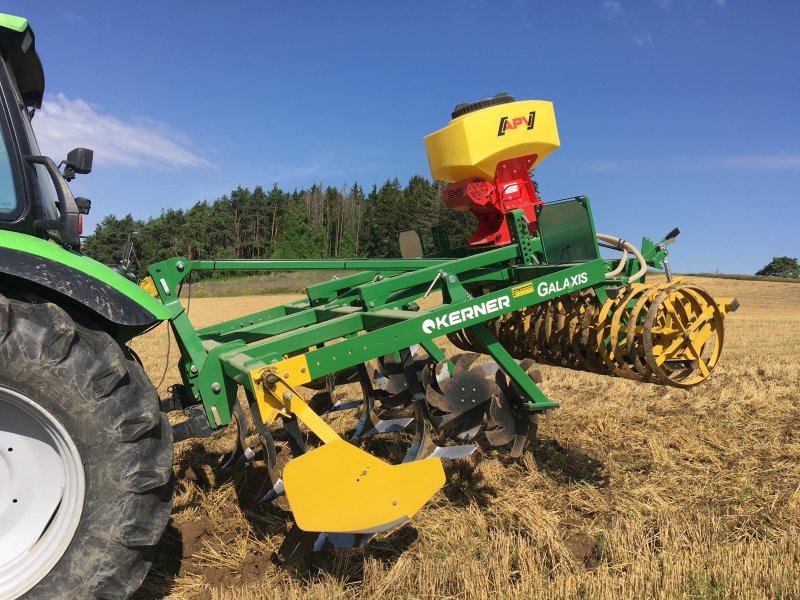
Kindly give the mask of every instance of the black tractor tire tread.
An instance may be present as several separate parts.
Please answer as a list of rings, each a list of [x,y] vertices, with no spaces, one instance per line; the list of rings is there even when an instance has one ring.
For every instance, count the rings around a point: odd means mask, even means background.
[[[104,331],[84,319],[75,319],[53,303],[36,303],[11,299],[0,294],[0,382],[36,400],[63,424],[75,441],[85,466],[86,494],[83,513],[73,540],[54,568],[23,599],[126,599],[139,588],[151,564],[156,546],[167,524],[171,509],[173,487],[171,426],[160,410],[156,391],[140,365]]]

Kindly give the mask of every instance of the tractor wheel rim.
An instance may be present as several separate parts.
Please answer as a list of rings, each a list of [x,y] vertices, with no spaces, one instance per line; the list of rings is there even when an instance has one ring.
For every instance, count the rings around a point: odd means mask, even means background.
[[[68,432],[55,416],[23,394],[0,384],[0,598],[15,598],[31,589],[51,571],[67,549],[77,529],[83,510],[85,494],[85,475],[80,453]]]

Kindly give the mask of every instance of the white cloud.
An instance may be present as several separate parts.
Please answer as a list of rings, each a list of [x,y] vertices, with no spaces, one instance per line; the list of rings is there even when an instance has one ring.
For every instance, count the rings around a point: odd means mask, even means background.
[[[606,16],[610,19],[612,19],[622,14],[622,7],[621,3],[617,0],[604,0],[601,5],[604,12]]]
[[[800,153],[793,154],[751,155],[739,155],[723,157],[710,157],[695,159],[667,160],[645,159],[615,160],[606,160],[596,161],[586,166],[589,170],[597,172],[613,172],[626,170],[655,168],[660,167],[690,169],[728,169],[751,170],[784,171],[800,171]]]
[[[653,45],[653,38],[652,33],[648,32],[642,35],[633,36],[632,40],[636,45],[641,47],[645,46],[649,46]]]
[[[756,169],[762,171],[800,171],[800,153],[796,154],[762,154],[710,157],[694,159],[668,160],[643,159],[639,160],[599,160],[588,164],[585,168],[598,173],[610,173],[616,171],[627,171],[635,169],[667,168],[674,169]]]
[[[71,99],[59,93],[45,97],[42,108],[35,113],[33,124],[41,151],[58,162],[74,147],[87,147],[93,149],[96,165],[119,165],[136,168],[151,167],[183,168],[188,167],[208,167],[210,163],[193,152],[189,148],[190,141],[185,135],[173,130],[168,124],[141,117],[125,120],[109,114],[81,99]]]
[[[770,155],[745,155],[717,158],[711,158],[701,162],[706,166],[711,167],[745,169],[774,170],[800,170],[800,153],[796,154]]]

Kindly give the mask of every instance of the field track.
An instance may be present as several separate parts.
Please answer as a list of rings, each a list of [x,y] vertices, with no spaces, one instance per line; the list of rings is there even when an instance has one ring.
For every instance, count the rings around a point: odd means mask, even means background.
[[[220,456],[233,446],[233,432],[213,440],[183,442],[176,446],[176,494],[173,519],[163,539],[156,564],[136,598],[205,599],[318,598],[800,598],[800,286],[788,283],[688,278],[719,297],[737,296],[742,307],[726,320],[725,348],[719,365],[709,380],[690,392],[544,366],[544,391],[563,406],[540,423],[539,440],[530,456],[515,462],[491,451],[447,466],[449,483],[412,522],[358,550],[304,558],[277,567],[270,558],[283,539],[289,519],[285,506],[260,504],[259,463],[224,473],[217,466]],[[297,295],[192,299],[190,317],[196,327],[290,301]],[[166,358],[166,326],[161,326],[133,343],[154,382],[160,381]],[[161,396],[169,383],[177,381],[175,340]],[[359,391],[350,385],[336,393],[354,398]]]

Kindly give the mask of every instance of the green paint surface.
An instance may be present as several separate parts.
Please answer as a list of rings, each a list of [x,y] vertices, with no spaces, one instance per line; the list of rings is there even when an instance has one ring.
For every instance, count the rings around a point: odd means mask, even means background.
[[[22,33],[27,29],[28,25],[27,19],[21,17],[0,13],[0,27],[1,27]]]
[[[160,302],[134,283],[110,268],[80,253],[68,250],[61,246],[43,239],[16,232],[6,231],[0,231],[0,247],[7,248],[31,254],[65,265],[103,282],[126,296],[150,312],[159,320],[169,319],[171,315],[170,311]]]

